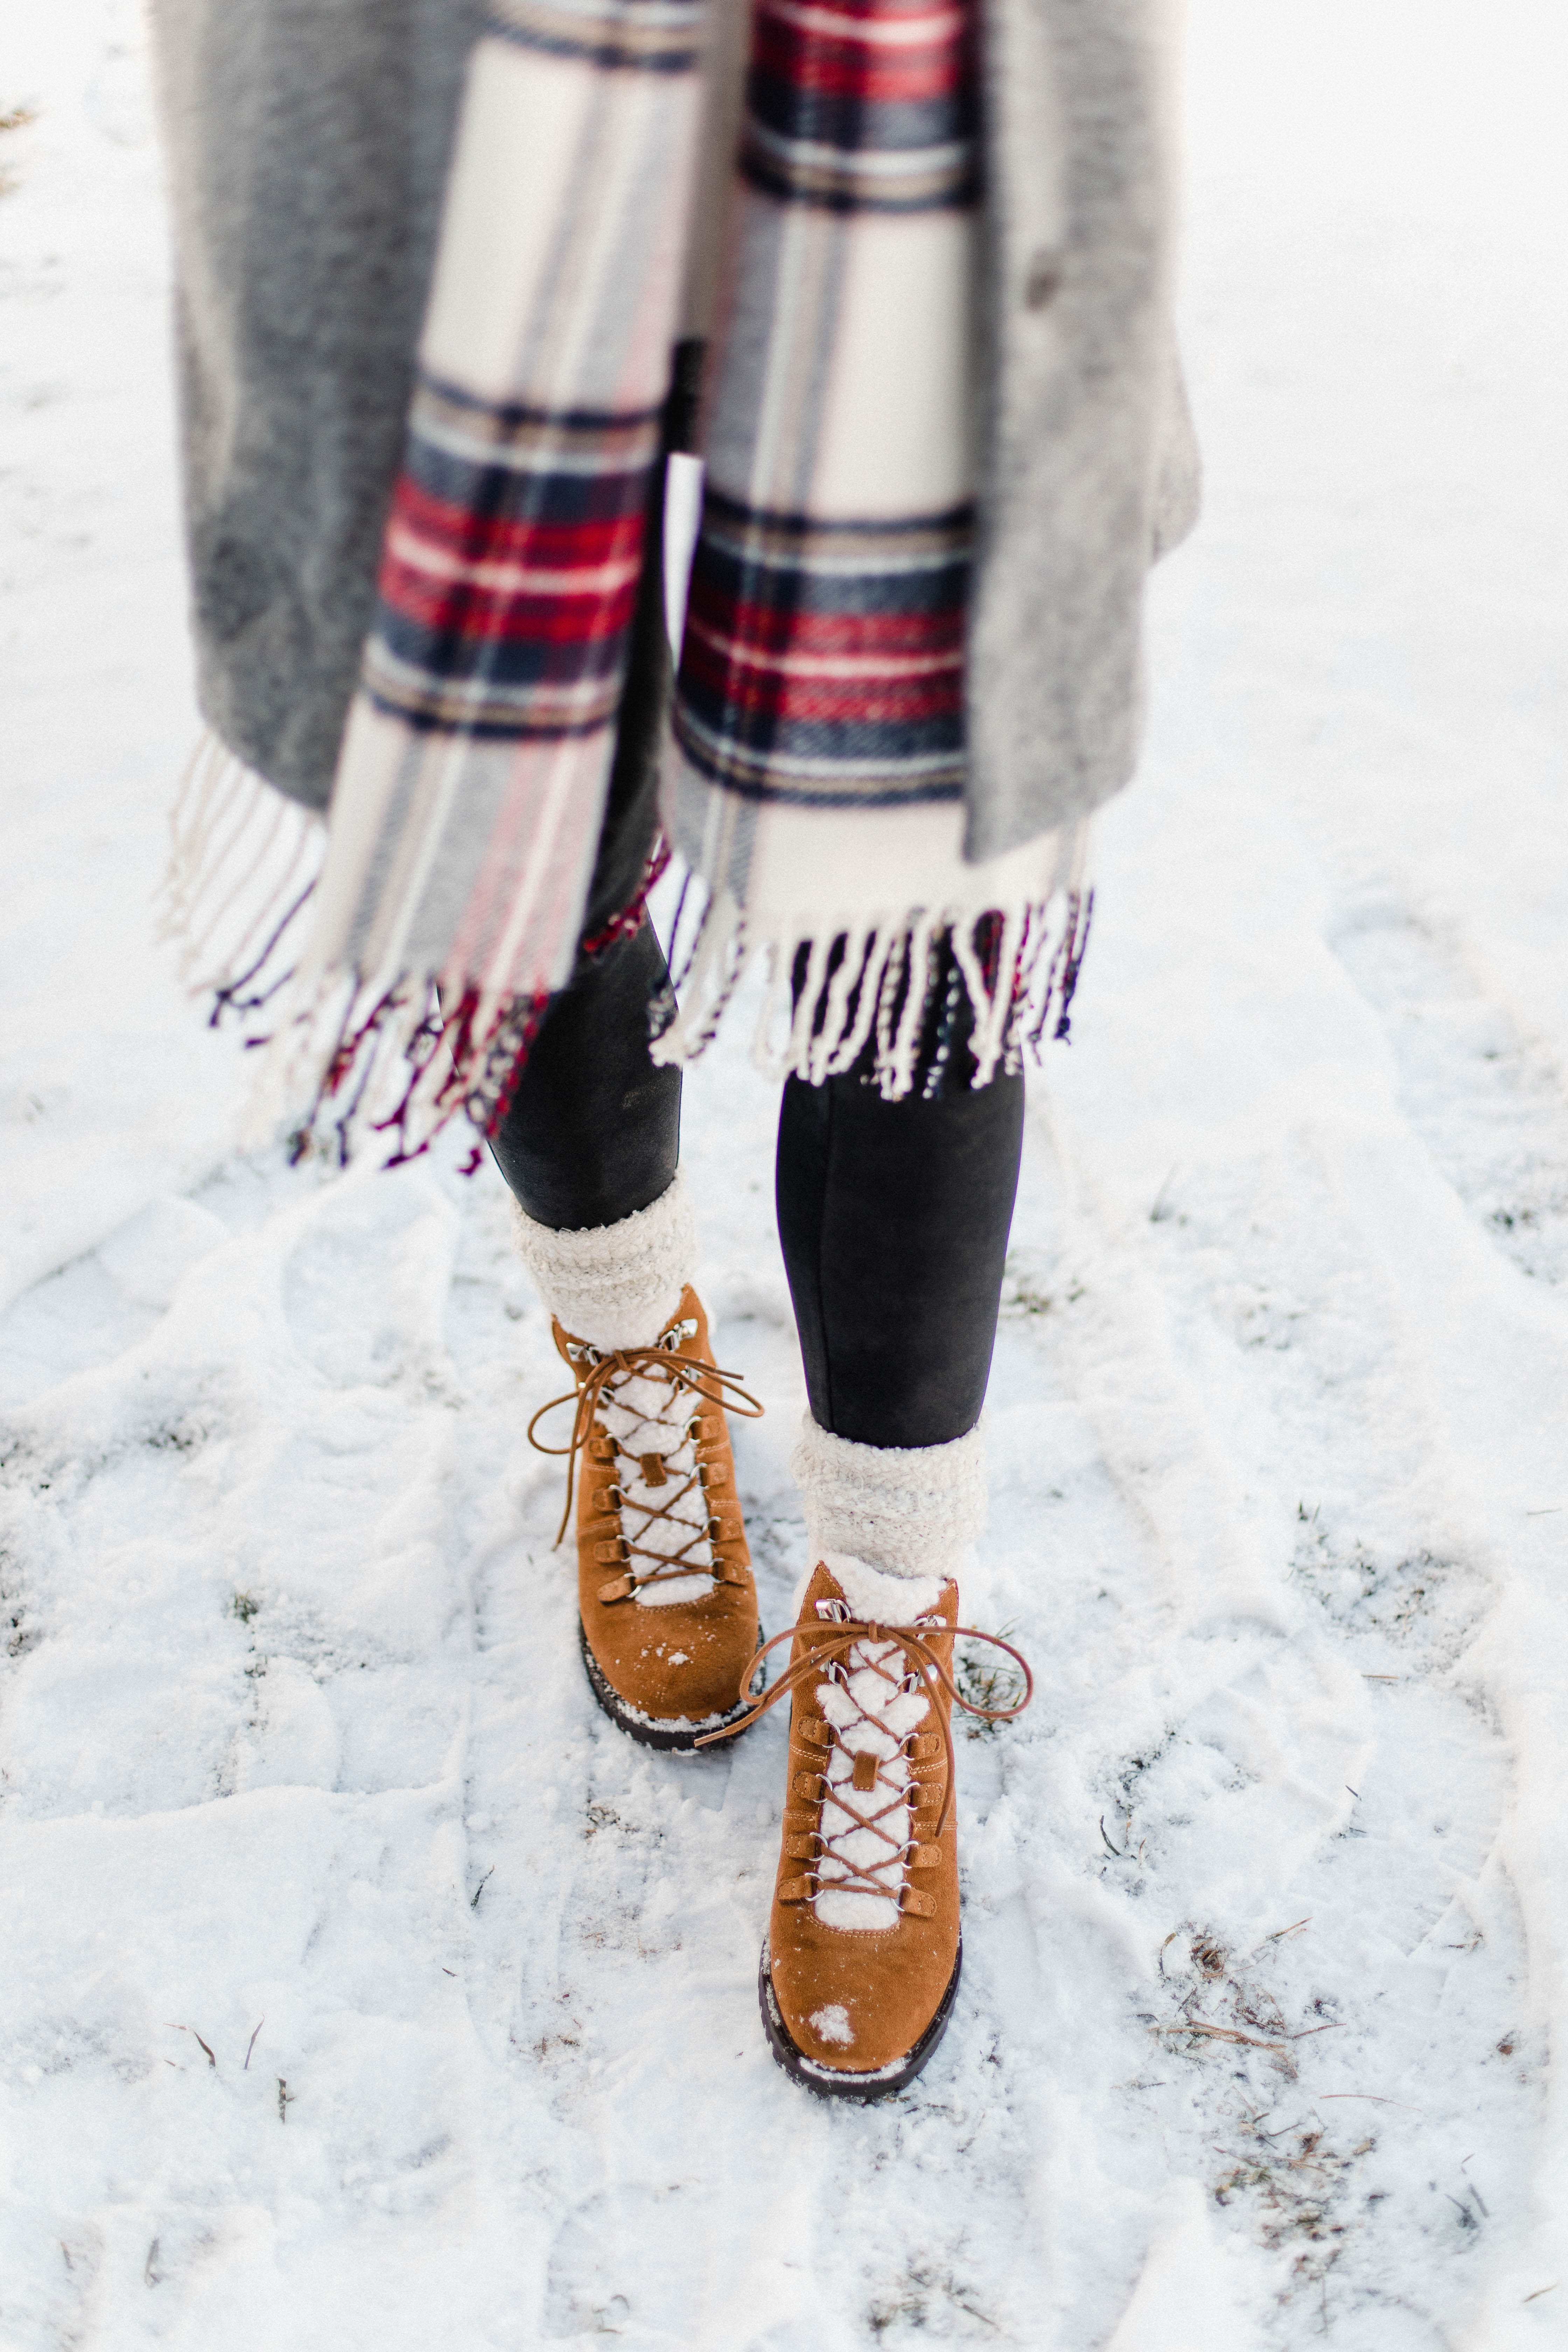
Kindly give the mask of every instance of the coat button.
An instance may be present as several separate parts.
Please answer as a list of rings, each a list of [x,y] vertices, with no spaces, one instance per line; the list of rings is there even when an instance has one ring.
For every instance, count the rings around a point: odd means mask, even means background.
[[[1041,247],[1031,256],[1026,276],[1024,297],[1026,309],[1039,310],[1047,307],[1059,290],[1062,282],[1064,264],[1060,252],[1054,248]]]

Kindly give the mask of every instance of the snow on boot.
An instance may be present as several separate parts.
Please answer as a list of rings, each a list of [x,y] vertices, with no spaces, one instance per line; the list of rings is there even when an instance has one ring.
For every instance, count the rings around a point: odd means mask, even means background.
[[[954,1702],[990,1720],[1021,1711],[974,1706],[956,1691],[952,1678],[954,1633],[995,1640],[958,1627],[958,1587],[950,1578],[912,1622],[892,1622],[862,1614],[866,1591],[900,1585],[862,1562],[842,1559],[837,1571],[819,1561],[799,1611],[787,1671],[753,1709],[753,1718],[790,1692],[791,1727],[781,1858],[758,1981],[764,2030],[777,2061],[794,2079],[816,2094],[866,2101],[893,2095],[918,2075],[938,2046],[950,2018],[960,1977],[961,1938],[951,1711]]]

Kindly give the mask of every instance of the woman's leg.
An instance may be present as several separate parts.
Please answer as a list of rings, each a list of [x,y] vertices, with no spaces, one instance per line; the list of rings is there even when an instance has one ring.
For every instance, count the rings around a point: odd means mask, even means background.
[[[860,1066],[815,1087],[792,1077],[783,1090],[775,1179],[780,1235],[797,1320],[813,1415],[822,1429],[861,1445],[903,1449],[944,1444],[967,1433],[978,1420],[988,1378],[1021,1147],[1025,1082],[1001,1074],[976,1089],[965,1039],[957,1038],[938,1095],[885,1102]],[[637,933],[610,949],[552,999],[493,1150],[503,1174],[530,1220],[560,1232],[608,1227],[661,1200],[674,1181],[679,1160],[681,1073],[653,1065],[648,1049],[647,1005],[668,975],[656,933],[646,919]]]
[[[979,1420],[988,1379],[1023,1139],[1024,1080],[1002,1074],[975,1089],[966,1037],[956,1040],[939,1096],[885,1101],[868,1080],[868,1062],[814,1087],[792,1077],[784,1087],[778,1137],[776,1193],[780,1236],[795,1311],[813,1417],[821,1429],[865,1446],[904,1449],[940,1446],[964,1436]]]
[[[700,1734],[737,1723],[747,1710],[741,1694],[759,1643],[756,1599],[706,1316],[693,1287],[696,1249],[691,1213],[678,1174],[681,1075],[650,1061],[648,1003],[668,982],[664,955],[646,918],[637,933],[584,964],[550,1004],[493,1150],[520,1206],[518,1245],[557,1325],[556,1341],[586,1415],[575,1478],[579,1616],[585,1669],[597,1703],[630,1736],[663,1749],[689,1750]]]
[[[810,2089],[862,2096],[901,2086],[925,2063],[951,2013],[960,1967],[960,1902],[948,1717],[960,1582],[984,1523],[985,1493],[980,1415],[989,1372],[1021,1148],[1024,1082],[1003,1075],[974,1088],[965,998],[944,955],[928,1037],[910,1096],[888,1103],[870,1082],[870,1061],[816,1087],[791,1080],[781,1108],[777,1178],[779,1223],[812,1404],[791,1463],[803,1488],[810,1575],[797,1608],[797,1658],[838,1638],[845,1646],[794,1694],[780,1870],[765,1948],[764,2023],[779,2063]]]
[[[649,1000],[668,982],[668,968],[652,925],[646,918],[637,932],[608,949],[552,997],[492,1150],[506,1181],[527,1215],[542,1227],[573,1231],[607,1226],[650,1206],[667,1192],[677,1175],[682,1079],[679,1069],[655,1066],[648,1054]]]

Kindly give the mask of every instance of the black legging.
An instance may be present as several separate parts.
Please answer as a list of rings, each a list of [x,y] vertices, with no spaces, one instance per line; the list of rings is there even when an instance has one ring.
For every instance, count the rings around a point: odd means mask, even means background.
[[[1021,1150],[1025,1084],[1005,1074],[972,1089],[966,1005],[961,1002],[939,1096],[887,1102],[866,1079],[866,1063],[816,1087],[792,1077],[783,1090],[776,1163],[777,1218],[814,1417],[826,1430],[881,1447],[933,1445],[964,1434],[978,1420],[987,1383]],[[561,1230],[606,1224],[651,1204],[668,1186],[679,1162],[681,1074],[650,1060],[647,1005],[668,976],[658,939],[649,923],[576,974],[551,1003],[493,1150],[506,1180],[530,1217]]]

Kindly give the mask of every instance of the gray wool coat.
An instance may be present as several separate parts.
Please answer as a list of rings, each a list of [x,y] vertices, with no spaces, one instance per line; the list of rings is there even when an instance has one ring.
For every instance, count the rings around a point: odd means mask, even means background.
[[[482,16],[482,0],[153,0],[161,99],[170,160],[187,528],[201,705],[212,729],[244,761],[296,800],[324,807],[373,609],[381,531],[396,470],[464,66]],[[982,472],[968,651],[968,856],[990,856],[1095,807],[1131,775],[1141,724],[1141,609],[1147,565],[1189,529],[1197,513],[1197,459],[1168,319],[1173,201],[1168,0],[983,0],[986,197],[982,226]]]

